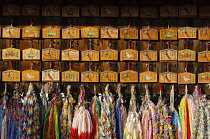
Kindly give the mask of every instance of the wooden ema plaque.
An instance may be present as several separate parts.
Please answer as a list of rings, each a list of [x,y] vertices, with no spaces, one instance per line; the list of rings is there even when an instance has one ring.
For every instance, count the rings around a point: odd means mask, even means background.
[[[187,72],[183,72],[185,73],[179,73],[178,76],[178,84],[195,84],[196,82],[196,78],[195,74]]]
[[[129,60],[139,61],[138,60],[138,51],[133,49],[124,49],[126,50],[121,50],[120,53],[120,61]]]
[[[14,70],[5,70],[7,71],[3,71],[2,74],[2,81],[5,82],[20,82],[20,71]]]
[[[100,75],[100,82],[118,82],[118,73],[113,71],[103,71],[105,72],[101,72]]]
[[[22,37],[25,38],[40,38],[40,29],[37,27],[32,26],[29,26],[22,28]]]
[[[32,48],[27,48],[29,49],[24,49],[22,52],[22,59],[25,60],[40,60],[40,50]]]
[[[80,38],[80,32],[78,28],[69,27],[69,28],[62,29],[62,39],[76,39]]]
[[[101,38],[104,39],[118,39],[118,29],[116,28],[108,27],[104,27],[106,28],[102,28],[101,31]]]
[[[60,50],[52,48],[45,48],[47,49],[42,49],[42,60],[45,61],[58,61],[60,58]]]
[[[42,82],[59,82],[60,80],[60,72],[56,70],[52,69],[50,69],[42,71]]]
[[[198,76],[198,83],[210,83],[210,72],[202,72],[204,73],[199,73]]]
[[[120,82],[125,83],[134,82],[138,82],[138,72],[131,70],[128,70],[120,72]]]
[[[33,81],[40,81],[40,72],[35,70],[24,70],[26,71],[22,71],[22,81],[30,81],[28,82]]]
[[[5,38],[20,38],[20,28],[15,27],[11,26],[3,28],[2,33],[2,37]]]
[[[113,60],[117,61],[118,59],[118,51],[117,50],[109,49],[104,49],[106,50],[101,50],[100,53],[100,60]]]
[[[70,70],[62,72],[62,82],[79,82],[80,78],[80,75],[78,71]]]
[[[159,76],[159,83],[177,83],[177,73],[169,72],[162,72],[164,73],[160,73]]]
[[[98,28],[92,27],[84,27],[86,28],[82,28],[81,31],[81,37],[84,38],[99,38],[99,32]]]
[[[5,48],[7,49],[3,49],[2,52],[2,59],[5,60],[20,60],[20,50],[15,48]]]
[[[39,6],[35,5],[23,5],[22,8],[22,15],[25,16],[39,16],[40,15],[40,11]]]
[[[122,28],[120,32],[120,38],[125,39],[138,39],[138,30],[133,28]]]
[[[69,6],[62,7],[62,17],[79,17],[80,16],[80,12],[79,7],[75,6],[71,6],[73,5]]]
[[[143,7],[145,8],[140,8],[140,18],[158,18],[158,9],[157,8],[149,7]]]
[[[161,50],[160,53],[160,60],[163,61],[170,61],[175,60],[176,62],[177,58],[177,50],[171,49],[163,49],[165,50]]]
[[[82,55],[81,58],[82,61],[99,61],[99,52],[94,50],[84,50],[86,51],[82,51],[81,54]]]
[[[199,8],[199,17],[202,18],[209,18],[210,16],[210,5],[206,5]]]
[[[142,50],[144,51],[140,51],[140,61],[158,61],[157,56],[157,51],[151,50]]]
[[[198,55],[198,62],[210,62],[210,51],[201,51],[203,52],[199,52]]]
[[[121,10],[121,17],[139,17],[139,8],[136,6],[124,6],[126,7],[122,7]]]
[[[160,40],[177,40],[177,31],[173,29],[164,29],[160,30]]]
[[[196,33],[196,29],[195,28],[187,27],[182,27],[184,28],[179,28],[178,31],[178,37],[179,39],[184,38],[196,38],[197,34]]]
[[[177,18],[178,16],[178,6],[170,5],[164,5],[166,6],[161,6],[160,9],[160,17],[163,18]]]
[[[7,5],[3,6],[3,16],[20,16],[20,6],[18,5],[12,4]]]
[[[205,28],[207,29],[198,30],[198,39],[201,40],[210,40],[210,29]]]
[[[118,11],[119,11],[118,7],[110,5],[105,6],[101,7],[101,17],[118,17],[119,15]]]
[[[99,82],[99,73],[98,72],[90,71],[84,71],[86,72],[82,72],[81,75],[81,82]]]
[[[157,82],[158,81],[157,78],[157,73],[155,72],[150,71],[147,71],[143,72],[139,74],[140,82]]]
[[[178,61],[196,61],[196,51],[191,50],[187,49],[182,50],[178,51]]]
[[[79,61],[79,51],[74,49],[64,49],[66,50],[62,50],[62,60],[65,61]]]
[[[88,6],[83,6],[82,9],[82,16],[85,17],[99,17],[99,7],[91,5],[86,5]]]
[[[179,6],[179,17],[182,18],[192,18],[197,16],[197,6],[195,5],[186,4],[184,5]]]
[[[60,28],[54,27],[45,27],[47,28],[43,28],[42,33],[42,38],[60,38]]]
[[[46,6],[42,6],[42,16],[60,16],[60,6],[52,5],[44,5]]]
[[[145,29],[141,29],[140,32],[140,40],[158,40],[158,30],[152,29],[153,28],[149,28]]]

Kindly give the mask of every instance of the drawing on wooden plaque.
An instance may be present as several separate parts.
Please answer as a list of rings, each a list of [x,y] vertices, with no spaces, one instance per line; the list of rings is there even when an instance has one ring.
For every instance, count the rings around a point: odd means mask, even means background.
[[[59,82],[60,80],[60,72],[56,70],[52,69],[50,69],[42,71],[42,82]]]
[[[86,72],[82,72],[81,75],[81,82],[99,82],[99,73],[98,72],[90,71],[84,71]]]
[[[118,58],[118,51],[113,49],[104,49],[106,50],[101,50],[100,53],[100,60],[116,60],[117,62]]]
[[[60,58],[60,50],[53,48],[45,48],[47,49],[42,49],[42,60],[45,61],[58,61]]]
[[[120,61],[129,60],[139,61],[138,60],[138,51],[133,49],[124,49],[126,50],[121,50],[120,53]]]
[[[26,70],[22,71],[22,81],[40,81],[40,72],[35,70]]]
[[[67,27],[69,28],[62,29],[62,39],[76,39],[80,38],[80,32],[78,28],[71,27]]]
[[[40,60],[40,50],[32,48],[27,48],[29,49],[24,49],[22,52],[22,59],[25,60]]]
[[[125,39],[138,39],[138,30],[133,28],[127,27],[129,28],[122,28],[120,31],[120,38]]]
[[[42,38],[60,38],[60,28],[50,26],[50,27],[43,28],[42,31]]]
[[[136,6],[124,6],[126,7],[122,7],[121,10],[121,17],[139,17],[139,8]]]
[[[208,28],[204,28],[206,29],[198,30],[198,39],[201,40],[210,40],[210,29]]]
[[[162,72],[164,73],[160,73],[159,76],[159,83],[177,83],[177,73],[171,72]]]
[[[196,61],[196,51],[194,51],[189,49],[186,49],[178,51],[178,61]]]
[[[173,29],[163,29],[161,30],[160,31],[160,39],[163,40],[177,40],[177,31]]]
[[[187,72],[183,72],[185,73],[179,73],[178,76],[178,84],[195,84],[196,82],[196,78],[195,74]]]
[[[15,48],[5,48],[7,49],[3,49],[2,52],[2,59],[5,60],[20,60],[20,50]]]
[[[140,32],[140,40],[158,40],[158,30],[156,30],[151,28],[147,28],[145,29],[141,29]]]
[[[82,55],[81,58],[82,61],[99,61],[99,52],[94,50],[84,50],[86,51],[82,51],[81,54]]]
[[[204,73],[199,73],[198,76],[198,83],[210,83],[210,72],[202,72]]]
[[[83,6],[82,9],[82,16],[87,17],[99,17],[99,7],[91,5],[86,5],[88,6]]]
[[[20,82],[20,71],[14,70],[5,70],[7,71],[3,71],[2,74],[2,81],[5,82]]]
[[[80,12],[79,7],[70,5],[71,6],[68,6],[62,7],[62,17],[79,17],[80,16]]]
[[[40,14],[40,10],[38,5],[23,5],[22,8],[22,15],[25,16],[39,16]]]
[[[138,72],[131,70],[128,70],[120,72],[120,82],[124,83],[129,82],[138,82]]]
[[[80,80],[80,73],[77,71],[71,70],[66,71],[62,72],[62,82],[79,82]]]
[[[157,82],[158,77],[157,79],[157,73],[156,72],[148,71],[144,71],[146,72],[142,72],[139,74],[140,82]]]
[[[197,37],[196,30],[195,28],[189,27],[182,27],[184,28],[179,28],[178,31],[178,37],[179,39],[184,38],[196,38]]]
[[[119,15],[118,11],[119,11],[118,7],[112,5],[109,5],[101,7],[101,17],[118,17]]]
[[[158,9],[157,8],[149,7],[142,7],[144,8],[140,8],[140,18],[158,18]]]
[[[165,50],[161,50],[160,53],[160,60],[163,61],[170,61],[175,60],[176,62],[177,58],[177,50],[171,49],[163,49]]]
[[[2,37],[5,38],[20,38],[20,28],[15,27],[11,26],[9,26],[2,29]]]
[[[25,38],[40,38],[40,29],[38,27],[32,26],[29,26],[22,28],[22,37]]]
[[[62,60],[65,61],[79,61],[79,51],[74,49],[64,49],[66,50],[62,50]]]
[[[109,27],[104,27],[106,28],[101,28],[101,38],[106,39],[118,39],[118,29],[117,28]]]
[[[157,51],[151,50],[142,50],[144,51],[140,51],[140,61],[157,61]]]
[[[177,18],[178,16],[178,6],[170,5],[164,5],[166,6],[161,6],[160,9],[160,17],[163,18]]]
[[[187,4],[179,6],[179,17],[184,18],[192,18],[197,16],[197,6],[196,5]]]
[[[10,4],[8,5],[6,5],[2,7],[3,12],[3,16],[20,16],[20,5]]]
[[[207,51],[198,52],[198,62],[210,62],[210,51],[207,50]]]
[[[81,31],[81,37],[84,38],[99,38],[99,29],[94,27],[84,27],[86,28],[82,28]]]
[[[100,82],[118,82],[118,73],[113,71],[103,71],[105,72],[101,72],[100,75]]]
[[[42,16],[60,16],[60,6],[52,5],[44,5],[46,6],[42,6]]]

